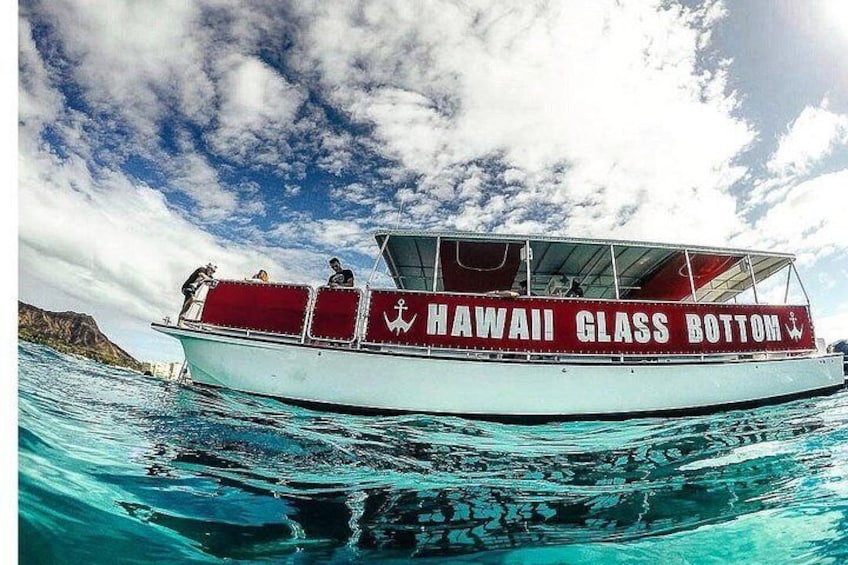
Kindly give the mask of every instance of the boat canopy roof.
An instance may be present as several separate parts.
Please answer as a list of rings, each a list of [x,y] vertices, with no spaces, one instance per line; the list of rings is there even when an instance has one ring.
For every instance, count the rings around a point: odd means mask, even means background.
[[[584,298],[656,300],[678,301],[692,298],[693,285],[697,302],[725,302],[791,264],[796,258],[790,254],[734,249],[633,241],[553,237],[533,235],[489,234],[462,232],[426,232],[401,230],[378,232],[375,237],[397,289],[454,292],[487,292],[501,290],[517,290],[521,281],[529,279],[531,293],[543,296],[561,294],[576,278],[584,292]]]

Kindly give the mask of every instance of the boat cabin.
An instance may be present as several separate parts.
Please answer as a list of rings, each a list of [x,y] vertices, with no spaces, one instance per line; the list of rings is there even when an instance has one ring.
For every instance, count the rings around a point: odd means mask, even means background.
[[[401,232],[378,232],[376,239],[396,288],[403,290],[466,293],[482,293],[503,290],[518,290],[520,281],[530,280],[527,291],[535,295],[561,296],[569,289],[562,281],[577,279],[584,291],[583,298],[618,300],[686,301],[719,303],[730,301],[750,288],[755,294],[757,284],[786,268],[794,273],[794,256],[789,254],[637,242],[567,238],[459,233]]]

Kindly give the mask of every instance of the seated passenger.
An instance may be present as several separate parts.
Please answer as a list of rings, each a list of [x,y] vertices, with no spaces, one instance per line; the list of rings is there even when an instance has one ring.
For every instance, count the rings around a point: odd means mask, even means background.
[[[564,292],[565,288],[565,284],[562,275],[556,274],[551,277],[546,287],[545,292],[546,296],[561,296]]]
[[[267,272],[263,269],[260,269],[250,280],[261,282],[265,282],[265,283],[269,282],[269,277]]]
[[[565,297],[584,297],[584,291],[580,285],[580,281],[576,278],[573,278],[571,284],[571,286],[567,292],[566,291]]]

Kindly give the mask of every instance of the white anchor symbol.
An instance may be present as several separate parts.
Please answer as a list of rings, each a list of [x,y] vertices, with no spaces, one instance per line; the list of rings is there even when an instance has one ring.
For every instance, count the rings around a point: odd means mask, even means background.
[[[796,324],[796,317],[794,312],[790,312],[789,318],[792,323],[792,329],[790,329],[788,325],[785,324],[785,328],[786,328],[789,335],[793,340],[798,341],[801,339],[803,332],[804,328],[803,324],[799,330]]]
[[[406,334],[417,318],[417,314],[415,314],[411,320],[407,322],[403,318],[403,311],[410,309],[405,306],[405,300],[402,298],[398,300],[394,309],[398,311],[397,318],[394,320],[390,321],[384,311],[383,316],[389,330],[398,335],[402,332]]]

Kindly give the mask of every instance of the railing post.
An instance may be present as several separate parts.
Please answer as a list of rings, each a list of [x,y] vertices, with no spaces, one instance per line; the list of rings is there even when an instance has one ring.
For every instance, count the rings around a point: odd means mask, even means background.
[[[751,278],[755,304],[759,304],[758,294],[756,286],[757,282],[753,268],[753,265],[750,258],[750,255],[746,255],[746,262],[748,266],[749,272]]]
[[[692,295],[693,302],[697,303],[696,289],[692,270],[690,257],[688,249],[684,249],[684,252],[689,281]]]
[[[614,245],[610,245],[611,258],[611,262],[613,274],[614,286],[615,292],[615,296],[616,300],[620,299],[620,290],[618,278],[616,261],[614,249]]]
[[[375,262],[366,284],[367,287],[370,288],[373,279],[375,275],[381,259],[385,251],[390,235],[386,233],[386,236],[381,246]]]
[[[434,268],[432,290],[433,292],[437,292],[437,283],[440,264],[440,252],[441,236],[437,236],[436,240],[435,249],[435,253]]]
[[[788,297],[791,279],[792,271],[793,267],[791,261],[787,267],[787,277],[785,290],[784,297],[784,305],[788,305]]]
[[[810,300],[804,285],[794,265],[794,260],[791,265],[794,272],[797,280],[801,288],[808,306],[810,305]]]

